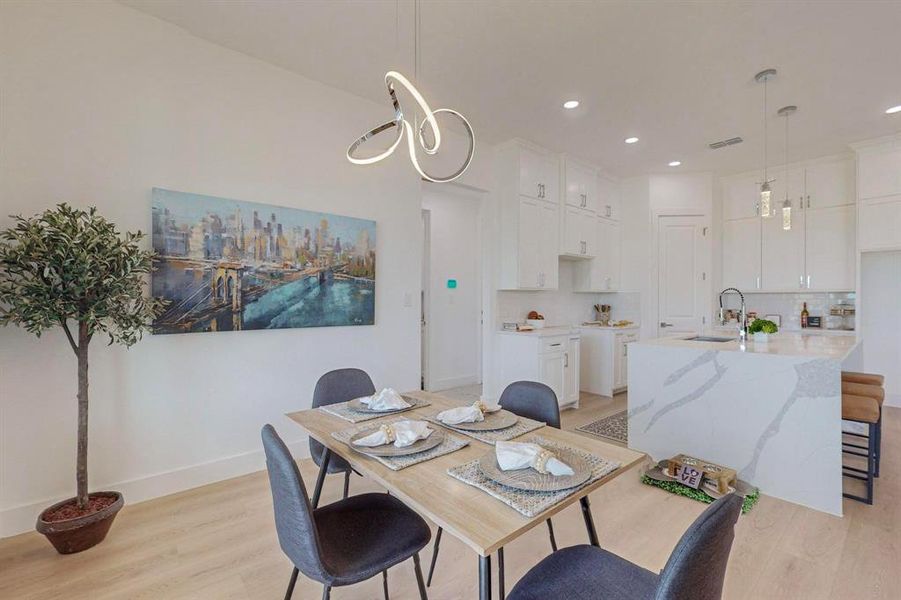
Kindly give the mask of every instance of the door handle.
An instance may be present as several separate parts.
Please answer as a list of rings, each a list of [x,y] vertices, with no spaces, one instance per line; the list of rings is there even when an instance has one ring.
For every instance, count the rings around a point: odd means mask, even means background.
[[[673,324],[661,321],[659,325],[660,325],[661,328],[672,327],[675,325]]]

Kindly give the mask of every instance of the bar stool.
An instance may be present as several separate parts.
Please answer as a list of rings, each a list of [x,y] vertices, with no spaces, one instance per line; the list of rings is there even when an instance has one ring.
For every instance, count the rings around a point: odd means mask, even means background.
[[[868,396],[876,400],[880,409],[880,419],[876,426],[875,477],[879,477],[881,460],[881,441],[882,427],[881,410],[885,397],[885,391],[883,385],[884,379],[883,375],[851,372],[842,372],[842,395]],[[866,439],[867,435],[851,432],[844,432],[844,434]],[[845,443],[848,447],[866,450],[867,446]]]
[[[874,490],[874,481],[876,474],[876,462],[878,431],[878,425],[881,421],[881,410],[878,402],[873,397],[848,394],[842,394],[842,419],[849,421],[866,424],[868,428],[867,447],[845,444],[843,441],[843,453],[867,458],[867,466],[866,470],[848,466],[842,464],[843,476],[863,481],[866,483],[867,492],[865,497],[844,493],[844,497],[861,501],[867,504],[873,504]],[[854,448],[865,449],[866,453],[845,449],[846,445]]]

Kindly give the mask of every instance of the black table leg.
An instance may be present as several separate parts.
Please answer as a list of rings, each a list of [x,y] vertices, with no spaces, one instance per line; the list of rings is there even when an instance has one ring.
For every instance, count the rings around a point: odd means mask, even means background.
[[[479,600],[491,600],[491,579],[490,556],[479,556]]]
[[[584,496],[580,500],[583,516],[588,534],[590,544],[596,547],[600,547],[599,542],[594,525],[589,502],[588,497]]]
[[[326,447],[324,447],[320,462],[320,468],[311,502],[313,509],[317,508],[320,499],[322,488],[327,471],[331,456],[331,451]]]
[[[504,600],[505,596],[505,586],[504,563],[504,549],[502,546],[498,551],[498,580],[499,600]]]

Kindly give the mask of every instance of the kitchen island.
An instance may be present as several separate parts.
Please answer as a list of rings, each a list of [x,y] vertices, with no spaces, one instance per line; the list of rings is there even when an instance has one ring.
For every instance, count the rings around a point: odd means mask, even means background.
[[[859,344],[854,336],[817,336],[794,333],[773,334],[769,342],[705,341],[676,338],[662,338],[630,344],[628,372],[628,445],[661,460],[683,452],[738,470],[738,478],[759,487],[762,493],[836,515],[842,515],[841,394],[841,372],[843,363],[853,364]]]

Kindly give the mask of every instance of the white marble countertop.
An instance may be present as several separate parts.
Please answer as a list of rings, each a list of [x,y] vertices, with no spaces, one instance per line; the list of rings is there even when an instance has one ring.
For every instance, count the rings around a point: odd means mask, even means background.
[[[593,330],[606,331],[634,331],[640,329],[640,325],[636,324],[634,324],[627,326],[615,326],[585,325],[581,325],[577,327],[583,331]]]
[[[808,328],[797,330],[781,328],[780,333],[807,335],[821,335],[838,336],[855,337],[857,333],[855,330],[819,328]],[[726,326],[717,325],[711,328],[715,335],[729,334],[734,336],[737,329],[736,325]]]
[[[742,352],[747,353],[818,358],[844,359],[858,344],[856,337],[844,335],[813,335],[797,332],[781,332],[771,335],[767,343],[754,342],[750,337],[742,349],[737,338],[724,342],[690,341],[683,336],[668,338],[660,338],[637,342],[635,344],[699,350],[713,350],[727,352]],[[713,331],[712,335],[727,337],[720,331]]]
[[[566,325],[554,325],[528,331],[513,331],[499,330],[498,333],[508,335],[539,337],[545,337],[560,336],[576,334],[580,334],[580,328]]]

